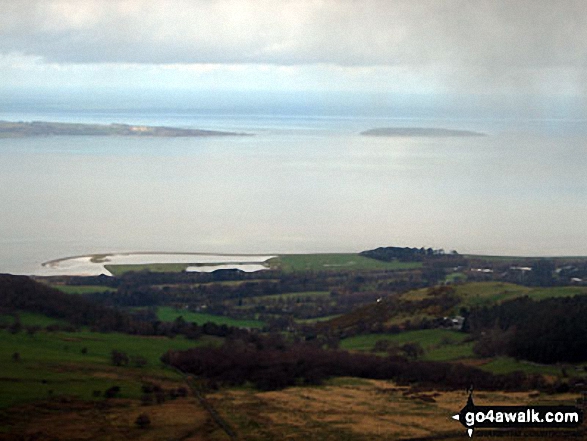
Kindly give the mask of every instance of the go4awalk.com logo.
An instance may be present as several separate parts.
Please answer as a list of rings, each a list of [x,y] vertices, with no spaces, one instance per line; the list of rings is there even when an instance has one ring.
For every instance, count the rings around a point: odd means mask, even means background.
[[[474,404],[471,390],[466,404],[457,415],[451,417],[460,422],[467,430],[468,436],[472,437],[475,429],[521,429],[534,428],[557,429],[570,429],[579,427],[583,421],[583,410],[574,406],[478,406]]]

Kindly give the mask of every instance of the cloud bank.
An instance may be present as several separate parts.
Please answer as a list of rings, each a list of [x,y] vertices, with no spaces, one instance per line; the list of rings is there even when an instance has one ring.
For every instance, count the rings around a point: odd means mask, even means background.
[[[149,0],[5,0],[0,3],[0,51],[5,54],[13,52],[43,57],[48,62],[71,63],[252,63],[287,65],[325,63],[347,66],[422,64],[446,63],[493,68],[501,66],[528,67],[568,67],[585,68],[587,57],[587,6],[583,0],[418,0],[295,0],[272,1],[264,0],[161,0],[156,2]]]
[[[587,93],[587,2],[581,0],[200,0],[0,0],[0,77],[6,77],[5,84],[60,83],[83,84],[140,84],[233,89],[336,90],[370,90],[374,92],[506,94],[541,96],[563,95],[584,98]]]

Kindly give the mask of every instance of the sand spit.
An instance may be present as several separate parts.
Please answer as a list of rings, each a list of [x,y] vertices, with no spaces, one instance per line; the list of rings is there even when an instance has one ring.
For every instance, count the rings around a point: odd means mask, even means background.
[[[250,272],[269,268],[264,262],[276,256],[270,255],[251,255],[192,253],[145,252],[128,253],[96,254],[71,257],[53,260],[43,263],[37,272],[31,275],[44,276],[57,276],[61,275],[82,276],[113,275],[105,267],[105,265],[175,264],[184,264],[189,265],[187,271],[209,272],[219,269],[239,269]]]

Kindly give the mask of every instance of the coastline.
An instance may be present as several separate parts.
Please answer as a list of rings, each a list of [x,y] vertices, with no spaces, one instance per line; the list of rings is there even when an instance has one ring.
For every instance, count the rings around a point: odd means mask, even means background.
[[[240,256],[249,257],[256,257],[267,256],[267,253],[225,253],[203,252],[184,252],[162,251],[132,251],[130,252],[97,253],[88,254],[67,256],[62,258],[53,259],[43,262],[40,266],[49,266],[64,261],[88,257],[94,259],[111,256],[149,255],[186,255],[209,256],[219,256],[236,257]],[[92,263],[101,263],[99,260],[92,260]],[[272,258],[278,254],[271,254]]]
[[[25,122],[21,121],[16,122],[0,120],[0,138],[18,138],[60,136],[101,136],[146,137],[161,137],[165,138],[182,137],[238,136],[252,136],[252,134],[232,132],[160,126],[134,125],[117,123],[103,124],[70,123],[60,122],[38,121]]]
[[[265,263],[277,255],[261,254],[227,254],[174,252],[136,252],[134,253],[114,253],[106,254],[100,253],[67,257],[47,261],[42,263],[39,270],[30,275],[37,276],[97,276],[103,274],[107,276],[114,276],[105,265],[146,265],[171,264],[186,265],[186,271],[209,270],[213,267],[220,269],[239,269],[244,271],[253,270],[269,269],[271,267]]]

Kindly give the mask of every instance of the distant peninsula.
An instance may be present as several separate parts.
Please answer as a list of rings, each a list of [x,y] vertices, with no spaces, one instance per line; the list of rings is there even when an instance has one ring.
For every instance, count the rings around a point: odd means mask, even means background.
[[[33,121],[34,122],[14,122],[0,121],[0,138],[13,138],[47,136],[121,136],[144,137],[193,137],[216,136],[245,136],[249,134],[230,132],[190,129],[156,126],[117,124],[102,125],[98,124],[65,123]]]
[[[388,137],[473,137],[486,136],[485,134],[478,132],[464,130],[460,130],[437,128],[400,127],[398,128],[375,128],[361,132],[361,135],[369,136]]]

